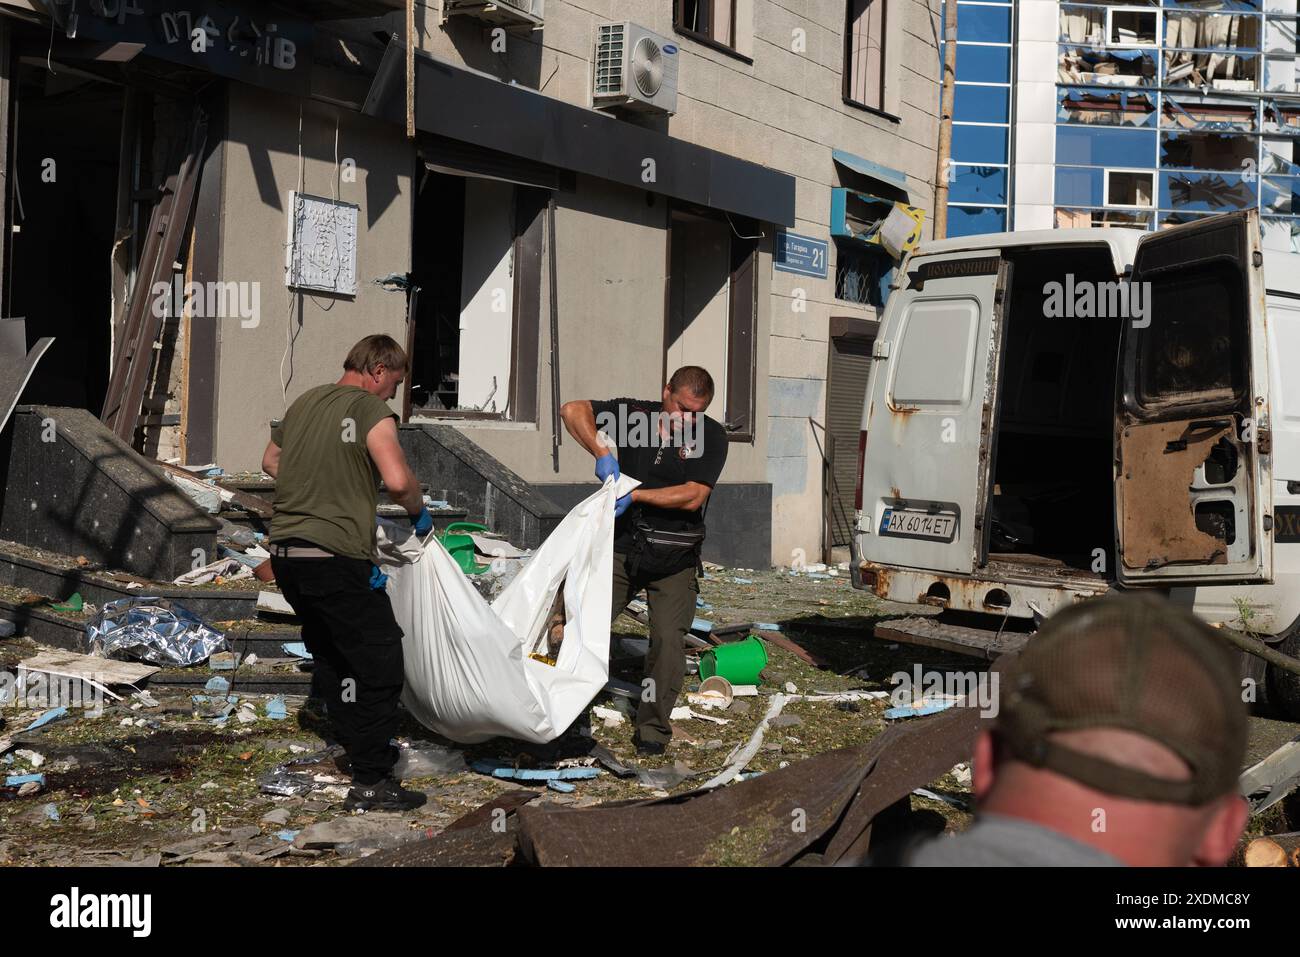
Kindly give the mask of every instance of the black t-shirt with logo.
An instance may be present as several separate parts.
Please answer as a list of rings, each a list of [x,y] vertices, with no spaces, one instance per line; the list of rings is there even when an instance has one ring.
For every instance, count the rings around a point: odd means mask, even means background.
[[[728,451],[728,438],[721,424],[706,415],[698,415],[693,430],[663,438],[657,424],[664,413],[662,401],[619,398],[605,401],[591,400],[597,428],[616,443],[620,472],[638,480],[643,488],[661,488],[696,482],[714,487],[724,467]],[[616,522],[614,548],[622,553],[631,548],[633,521],[641,521],[663,531],[701,530],[704,522],[701,510],[667,509],[634,502]]]

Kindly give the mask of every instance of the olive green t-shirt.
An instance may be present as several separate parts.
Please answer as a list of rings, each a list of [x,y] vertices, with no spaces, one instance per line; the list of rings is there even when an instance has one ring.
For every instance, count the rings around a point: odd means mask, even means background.
[[[376,513],[380,476],[368,452],[366,437],[373,426],[394,413],[382,400],[358,387],[329,384],[309,389],[291,404],[280,425],[272,429],[272,439],[281,449],[269,539],[274,542],[301,538],[337,555],[371,560],[375,543]]]

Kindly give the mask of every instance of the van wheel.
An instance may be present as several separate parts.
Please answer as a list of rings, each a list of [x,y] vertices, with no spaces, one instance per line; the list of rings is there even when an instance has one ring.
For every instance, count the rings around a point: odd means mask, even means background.
[[[1284,670],[1269,663],[1266,678],[1267,696],[1270,703],[1293,720],[1300,721],[1300,675]],[[1281,642],[1273,646],[1276,650],[1294,659],[1300,659],[1300,632],[1294,632]]]

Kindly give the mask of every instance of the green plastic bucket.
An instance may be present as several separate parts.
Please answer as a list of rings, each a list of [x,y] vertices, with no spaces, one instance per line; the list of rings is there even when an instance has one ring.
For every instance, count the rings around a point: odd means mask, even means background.
[[[750,635],[742,641],[722,645],[703,654],[700,659],[700,675],[703,680],[718,674],[734,685],[750,685],[759,683],[759,674],[769,661],[763,642],[757,635]]]

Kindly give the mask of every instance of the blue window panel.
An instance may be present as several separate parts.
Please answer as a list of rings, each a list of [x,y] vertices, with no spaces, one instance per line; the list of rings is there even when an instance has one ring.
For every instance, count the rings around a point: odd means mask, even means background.
[[[959,121],[1005,123],[1009,121],[1009,88],[974,86],[958,84],[955,88],[954,119]]]
[[[948,208],[948,227],[947,234],[949,238],[989,233],[1003,232],[1006,228],[1006,209],[1000,208],[950,206]]]
[[[952,130],[952,158],[957,163],[1006,163],[1008,159],[1008,127],[998,126],[971,126],[954,123]]]
[[[1056,169],[1055,192],[1055,204],[1062,206],[1101,206],[1103,202],[1103,171],[1099,169],[1078,168],[1059,166]]]
[[[1007,169],[998,167],[954,165],[954,178],[949,185],[949,201],[989,204],[1005,204],[1007,200]]]
[[[959,3],[957,9],[957,36],[959,40],[969,41],[1009,43],[1011,38],[1011,26],[1010,7],[973,6]]]
[[[1100,128],[1077,126],[1057,126],[1056,155],[1058,162],[1067,161],[1074,164],[1115,167],[1148,168],[1155,166],[1155,131],[1120,128]]]
[[[961,80],[981,82],[1010,82],[1010,48],[977,46],[958,43],[957,48],[956,79]]]
[[[1254,207],[1257,202],[1256,177],[1249,181],[1240,175],[1186,171],[1188,172],[1162,172],[1159,178],[1159,204],[1161,208],[1182,211],[1223,212]]]

